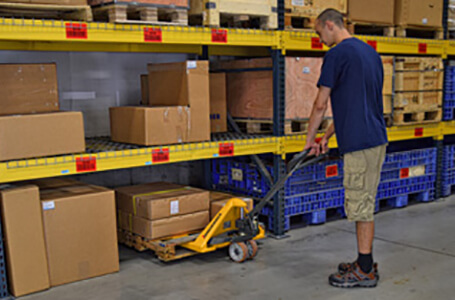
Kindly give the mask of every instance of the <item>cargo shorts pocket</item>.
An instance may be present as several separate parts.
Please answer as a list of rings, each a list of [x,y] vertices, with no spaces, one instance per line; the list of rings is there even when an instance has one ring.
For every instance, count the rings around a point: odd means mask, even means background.
[[[358,151],[356,152],[349,153],[344,156],[344,179],[343,184],[346,189],[355,190],[360,190],[364,189],[365,185],[365,174],[367,170],[367,163],[365,155],[363,151]]]

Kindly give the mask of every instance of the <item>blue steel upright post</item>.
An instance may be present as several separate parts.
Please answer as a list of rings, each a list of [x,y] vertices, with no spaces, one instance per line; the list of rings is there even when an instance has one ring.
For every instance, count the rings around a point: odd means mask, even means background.
[[[274,136],[280,137],[284,135],[285,111],[285,58],[280,49],[272,50],[273,66],[273,131]],[[285,208],[284,187],[274,196],[273,207],[273,233],[276,238],[281,238],[285,236],[285,217],[284,210]],[[274,155],[274,162],[273,175],[275,182],[285,175],[286,169],[285,163],[281,155]],[[278,30],[284,30],[284,11],[285,9],[284,0],[278,0],[278,5],[277,9],[278,15]]]

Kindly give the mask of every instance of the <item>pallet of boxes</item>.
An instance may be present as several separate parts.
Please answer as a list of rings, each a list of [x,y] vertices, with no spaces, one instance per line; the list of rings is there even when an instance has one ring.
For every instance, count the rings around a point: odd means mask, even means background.
[[[27,18],[61,20],[73,20],[89,22],[93,20],[91,8],[87,4],[87,0],[0,0],[0,17]]]
[[[111,23],[148,24],[161,24],[188,25],[188,20],[189,0],[104,0],[88,0],[89,4],[91,5],[95,20],[100,21],[108,21]]]
[[[5,184],[0,187],[0,200],[2,225],[4,236],[7,274],[10,293],[17,297],[64,284],[118,271],[119,267],[116,232],[114,191],[66,179],[47,179],[23,183]],[[84,126],[81,112],[59,112],[56,64],[27,64],[15,65],[0,65],[0,74],[4,93],[0,101],[0,134],[2,141],[0,145],[0,161],[36,158],[40,162],[40,157],[79,153],[85,151]],[[20,162],[10,162],[12,167]]]
[[[328,8],[332,8],[337,10],[344,14],[347,12],[347,0],[330,0],[318,1],[296,0],[285,0],[285,24],[286,28],[291,29],[313,29],[315,20],[319,14]]]

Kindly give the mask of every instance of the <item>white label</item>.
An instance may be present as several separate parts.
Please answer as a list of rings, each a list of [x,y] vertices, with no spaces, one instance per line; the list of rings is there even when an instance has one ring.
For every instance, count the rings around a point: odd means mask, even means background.
[[[43,210],[45,211],[50,210],[54,210],[55,208],[55,202],[53,201],[45,201],[47,202],[42,202]]]
[[[410,167],[409,170],[409,177],[417,177],[424,176],[426,172],[426,166],[424,165],[420,166]]]
[[[177,200],[175,201],[171,201],[170,206],[170,213],[171,215],[178,214],[179,212],[179,201]]]
[[[428,23],[428,19],[427,18],[423,18],[422,20],[422,24],[427,24]]]
[[[195,69],[197,66],[197,62],[195,61],[188,61],[187,64],[187,69]]]
[[[302,72],[304,73],[302,74],[310,74],[310,68],[308,67],[304,67]]]
[[[295,6],[304,6],[304,0],[292,0],[292,5]]]
[[[242,169],[232,168],[231,171],[231,176],[234,181],[243,181],[243,171]]]

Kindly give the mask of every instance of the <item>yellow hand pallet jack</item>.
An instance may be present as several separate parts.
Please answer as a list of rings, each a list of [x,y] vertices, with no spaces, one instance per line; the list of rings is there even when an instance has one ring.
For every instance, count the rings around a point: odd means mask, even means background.
[[[315,157],[307,159],[309,151],[304,151],[295,155],[288,165],[287,174],[275,183],[266,195],[255,207],[252,211],[247,211],[247,204],[239,198],[232,198],[226,204],[217,214],[209,224],[199,233],[189,233],[184,235],[176,236],[163,240],[148,240],[140,237],[125,233],[119,235],[119,241],[140,251],[150,249],[154,251],[160,260],[165,261],[171,261],[201,253],[208,253],[224,247],[229,247],[229,256],[235,262],[241,263],[248,259],[252,259],[258,254],[258,248],[256,240],[265,238],[265,229],[263,224],[259,223],[258,218],[259,214],[266,205],[284,185],[286,181],[296,170],[321,160],[323,156]]]

